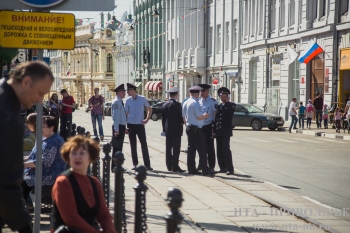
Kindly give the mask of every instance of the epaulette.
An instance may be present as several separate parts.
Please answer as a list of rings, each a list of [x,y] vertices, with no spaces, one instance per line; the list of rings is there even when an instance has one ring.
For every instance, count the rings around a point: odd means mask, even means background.
[[[216,99],[211,97],[212,100],[216,102],[217,102]]]

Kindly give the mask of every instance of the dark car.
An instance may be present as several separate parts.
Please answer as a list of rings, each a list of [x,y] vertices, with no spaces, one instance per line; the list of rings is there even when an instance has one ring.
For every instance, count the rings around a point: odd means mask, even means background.
[[[105,116],[111,116],[111,108],[112,102],[105,102],[104,105],[104,112]]]
[[[161,101],[162,100],[154,99],[149,99],[147,100],[149,104],[151,107],[155,104]],[[144,119],[146,119],[147,115],[147,108],[144,108]]]
[[[162,114],[161,109],[162,111],[162,106],[166,103],[165,101],[161,101],[151,106],[152,108],[152,114],[151,119],[154,121],[158,121],[156,120],[161,119]]]
[[[270,129],[271,130],[275,130],[279,127],[281,127],[284,125],[284,121],[283,117],[280,116],[275,114],[266,113],[262,110],[256,106],[252,104],[243,104],[239,103],[241,104],[236,104],[236,107],[234,115],[232,121],[233,128],[236,126],[250,127],[254,130],[260,130],[264,127],[266,127]]]

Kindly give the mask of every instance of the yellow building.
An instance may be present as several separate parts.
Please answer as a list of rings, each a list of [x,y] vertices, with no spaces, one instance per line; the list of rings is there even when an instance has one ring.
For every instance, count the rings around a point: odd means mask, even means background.
[[[81,107],[85,105],[93,94],[94,87],[98,87],[100,90],[100,94],[105,97],[105,101],[111,101],[115,95],[113,91],[115,88],[115,65],[113,53],[114,49],[113,45],[115,36],[115,30],[113,25],[108,24],[106,28],[102,29],[94,29],[94,24],[89,24],[76,27],[76,46],[74,50],[68,51],[63,51],[62,56],[62,63],[61,88],[65,88],[75,100],[77,104]]]

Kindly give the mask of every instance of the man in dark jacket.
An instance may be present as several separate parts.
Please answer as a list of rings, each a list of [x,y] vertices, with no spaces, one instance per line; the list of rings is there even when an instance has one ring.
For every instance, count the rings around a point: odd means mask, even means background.
[[[38,62],[22,63],[12,75],[8,81],[1,80],[0,85],[0,230],[6,223],[12,231],[27,232],[32,232],[31,227],[31,217],[25,207],[21,185],[23,178],[24,165],[23,164],[23,143],[24,127],[20,112],[21,106],[26,109],[31,108],[34,104],[42,102],[45,94],[49,92],[54,79],[49,67],[44,62]]]
[[[181,137],[183,133],[183,126],[182,109],[181,104],[177,101],[178,97],[178,91],[179,91],[178,87],[173,87],[168,90],[170,97],[169,101],[162,106],[162,123],[163,131],[166,136],[166,164],[168,171],[179,172],[186,172],[183,170],[178,166],[181,144]]]
[[[323,98],[319,95],[321,94],[317,92],[316,94],[316,98],[314,100],[313,104],[315,108],[316,112],[315,113],[317,128],[321,128],[322,117],[323,105]]]
[[[233,103],[228,101],[228,95],[230,92],[226,87],[222,87],[218,89],[218,94],[220,97],[222,103],[217,106],[217,110],[215,118],[215,122],[213,127],[214,133],[215,138],[216,136],[217,152],[217,156],[218,162],[220,169],[219,173],[226,173],[226,175],[234,175],[234,169],[232,161],[232,154],[230,148],[230,138],[232,135],[232,120],[236,105]]]

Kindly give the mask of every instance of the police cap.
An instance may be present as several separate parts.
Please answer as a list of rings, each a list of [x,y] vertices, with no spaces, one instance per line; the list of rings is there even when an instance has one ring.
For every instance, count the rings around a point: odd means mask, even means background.
[[[202,89],[203,90],[207,90],[211,88],[211,86],[207,84],[199,84],[198,87],[199,85]]]
[[[125,89],[124,84],[119,85],[115,90],[114,88],[114,92],[125,91]]]
[[[179,92],[179,88],[177,87],[173,87],[169,89],[168,88],[167,93],[173,94],[177,94]]]
[[[222,87],[218,89],[218,95],[221,96],[223,94],[228,94],[226,95],[230,94],[230,93],[229,89],[225,87]]]
[[[200,86],[196,85],[197,86],[193,86],[188,89],[190,92],[191,93],[199,93],[202,88]]]
[[[127,90],[136,90],[137,87],[135,85],[128,83],[127,84]]]

